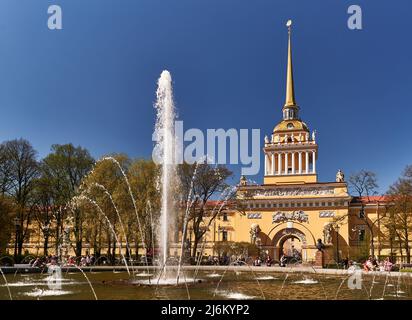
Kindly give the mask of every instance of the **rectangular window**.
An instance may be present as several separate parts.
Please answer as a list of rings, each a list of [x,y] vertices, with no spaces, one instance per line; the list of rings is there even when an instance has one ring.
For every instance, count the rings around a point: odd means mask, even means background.
[[[225,230],[223,230],[222,233],[222,241],[228,241],[228,232]]]
[[[224,213],[223,214],[223,221],[228,221],[228,216],[226,212]]]

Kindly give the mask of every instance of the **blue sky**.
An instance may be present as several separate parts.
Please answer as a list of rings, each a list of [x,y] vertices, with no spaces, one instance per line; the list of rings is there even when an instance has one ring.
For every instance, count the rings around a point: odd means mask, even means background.
[[[311,129],[316,129],[319,146],[318,172],[320,181],[332,181],[339,167],[348,175],[363,168],[377,172],[382,192],[399,176],[405,165],[412,164],[410,133],[412,84],[412,46],[410,41],[412,2],[407,0],[386,2],[371,1],[289,0],[67,0],[0,0],[0,141],[22,137],[30,140],[41,156],[47,155],[51,144],[69,142],[88,148],[95,157],[114,152],[125,152],[134,157],[150,157],[153,145],[151,139],[155,116],[153,107],[157,79],[163,69],[171,70],[174,82],[175,97],[180,119],[184,120],[185,128],[260,128],[263,134],[269,134],[280,118],[284,101],[287,37],[285,22],[290,18],[294,20],[293,39],[296,99],[301,108],[301,116]],[[52,4],[61,5],[63,12],[63,31],[50,31],[47,27],[47,7]],[[363,31],[352,31],[347,28],[347,9],[350,4],[359,4],[363,10]],[[239,167],[233,167],[236,181],[239,176]],[[263,181],[260,175],[252,178],[257,181]]]

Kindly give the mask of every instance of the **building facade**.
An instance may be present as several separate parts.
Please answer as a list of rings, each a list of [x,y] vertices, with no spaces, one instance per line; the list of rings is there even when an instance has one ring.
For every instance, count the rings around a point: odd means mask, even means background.
[[[278,109],[282,119],[275,125],[271,134],[265,137],[263,150],[264,158],[264,176],[262,185],[250,184],[243,176],[240,182],[237,196],[245,202],[246,211],[242,212],[228,210],[224,219],[219,217],[208,234],[210,254],[217,254],[213,249],[216,242],[226,241],[254,243],[265,253],[277,260],[283,255],[296,257],[304,262],[314,262],[318,240],[325,246],[326,260],[332,263],[345,258],[354,259],[372,254],[381,258],[390,256],[399,261],[402,257],[402,249],[390,244],[384,230],[383,221],[389,205],[383,196],[363,198],[352,197],[348,191],[348,186],[342,171],[337,169],[335,181],[323,182],[318,181],[316,164],[319,147],[316,140],[316,130],[311,131],[308,125],[299,117],[300,107],[296,101],[293,74],[291,27],[288,23],[288,48],[285,105]]]

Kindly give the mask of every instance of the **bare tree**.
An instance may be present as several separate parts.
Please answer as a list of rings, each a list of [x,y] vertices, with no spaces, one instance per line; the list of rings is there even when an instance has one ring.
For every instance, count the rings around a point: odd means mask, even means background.
[[[410,247],[410,233],[412,230],[412,166],[407,166],[402,175],[394,184],[390,186],[388,193],[388,200],[391,205],[389,210],[392,217],[391,222],[392,232],[396,234],[406,253],[406,259],[409,264],[411,260]]]
[[[208,230],[208,229],[217,216],[221,214],[226,208],[225,204],[234,196],[233,192],[230,192],[230,188],[226,182],[227,178],[231,176],[232,172],[223,166],[212,167],[210,164],[203,163],[188,165],[190,164],[182,164],[179,169],[179,174],[181,178],[184,199],[190,199],[187,207],[188,211],[188,223],[191,224],[194,236],[192,248],[192,258],[196,257],[197,249],[199,242]],[[219,202],[212,205],[208,204],[212,197],[222,195]],[[187,235],[183,233],[183,239],[186,239]]]
[[[0,144],[0,194],[3,195],[11,188],[11,162],[9,158],[7,156],[5,143],[1,143],[3,144]]]
[[[9,185],[8,192],[13,199],[16,205],[16,240],[15,257],[17,260],[21,257],[24,240],[27,236],[34,204],[33,197],[34,182],[39,173],[37,159],[37,153],[28,141],[23,139],[7,141],[3,145],[4,151],[3,151],[8,163],[9,177]]]
[[[361,209],[359,214],[359,218],[363,220],[366,224],[370,232],[370,247],[371,255],[374,256],[374,224],[377,223],[369,220],[365,212],[365,204],[362,198],[367,197],[369,203],[370,197],[377,194],[376,190],[378,187],[376,175],[374,172],[363,170],[359,172],[351,175],[348,180],[350,188],[352,189],[352,192],[358,195],[361,206]]]

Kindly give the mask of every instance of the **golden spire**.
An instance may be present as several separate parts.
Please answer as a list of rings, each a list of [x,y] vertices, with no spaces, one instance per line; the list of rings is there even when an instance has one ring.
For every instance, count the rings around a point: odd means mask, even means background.
[[[288,20],[286,24],[288,28],[288,54],[287,73],[286,94],[285,107],[292,106],[296,106],[294,91],[293,70],[292,59],[291,38],[291,29],[292,21]]]

